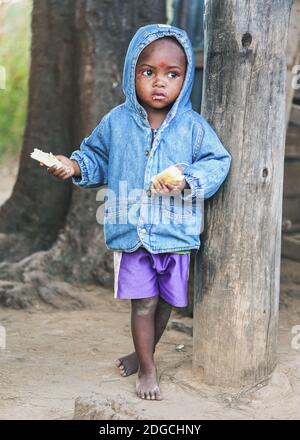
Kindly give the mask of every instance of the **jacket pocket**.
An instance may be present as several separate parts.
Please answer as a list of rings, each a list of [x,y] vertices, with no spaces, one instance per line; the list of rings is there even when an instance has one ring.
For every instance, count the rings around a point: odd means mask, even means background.
[[[108,202],[105,207],[104,212],[104,223],[117,224],[130,224],[128,223],[136,224],[139,215],[140,205],[139,201],[135,199],[129,199],[127,200],[119,200],[112,202]]]
[[[180,196],[174,197],[174,202],[172,201],[172,197],[164,198],[162,200],[161,210],[162,214],[162,218],[178,224],[182,223],[185,224],[189,222],[189,221],[193,221],[194,216],[194,212],[192,204],[190,201],[186,202],[187,201],[182,200]]]

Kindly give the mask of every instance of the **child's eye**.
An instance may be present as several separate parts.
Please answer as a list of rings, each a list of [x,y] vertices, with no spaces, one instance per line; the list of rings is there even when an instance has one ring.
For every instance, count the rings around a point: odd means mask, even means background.
[[[151,69],[147,69],[143,71],[142,74],[143,75],[147,77],[150,77],[152,72],[152,70]],[[150,71],[150,75],[147,75],[147,73],[149,73]],[[146,72],[146,76],[145,74]]]
[[[175,78],[179,76],[177,72],[170,72],[171,75],[175,75],[173,76],[171,77],[174,78]]]

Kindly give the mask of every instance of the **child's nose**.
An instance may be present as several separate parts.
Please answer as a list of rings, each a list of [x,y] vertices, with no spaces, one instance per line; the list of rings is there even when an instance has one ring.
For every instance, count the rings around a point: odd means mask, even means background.
[[[154,82],[154,86],[159,86],[157,87],[165,86],[165,82],[163,78],[161,76],[157,76],[157,77]]]

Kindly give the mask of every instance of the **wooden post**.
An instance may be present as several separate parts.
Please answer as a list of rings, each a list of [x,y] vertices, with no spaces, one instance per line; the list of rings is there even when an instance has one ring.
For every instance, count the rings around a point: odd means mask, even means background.
[[[239,0],[211,0],[206,2],[205,21],[205,69],[202,113],[213,126],[232,156],[231,171],[225,183],[213,198],[206,201],[205,229],[202,235],[202,246],[196,258],[195,267],[194,334],[193,368],[204,383],[240,389],[252,386],[269,377],[276,365],[276,356],[280,271],[283,173],[285,140],[286,66],[286,46],[291,0],[260,0],[243,2]]]

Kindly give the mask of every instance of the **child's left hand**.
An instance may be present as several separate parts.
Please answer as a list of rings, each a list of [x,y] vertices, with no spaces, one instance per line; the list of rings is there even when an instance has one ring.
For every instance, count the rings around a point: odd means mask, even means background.
[[[153,184],[153,187],[155,191],[156,192],[163,195],[178,195],[180,194],[182,190],[189,188],[189,186],[185,179],[183,179],[181,183],[177,185],[175,185],[169,184],[157,179]]]

